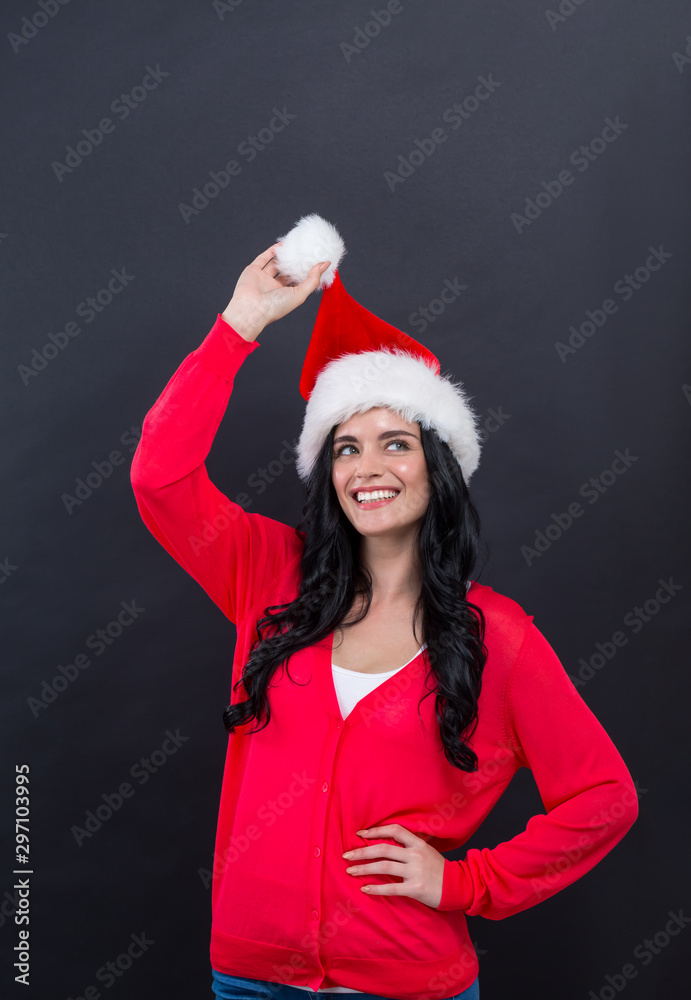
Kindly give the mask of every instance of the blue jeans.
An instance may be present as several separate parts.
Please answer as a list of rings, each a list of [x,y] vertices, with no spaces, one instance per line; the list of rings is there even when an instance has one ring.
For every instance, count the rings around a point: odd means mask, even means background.
[[[330,997],[334,1000],[347,1000],[351,997],[355,1000],[388,1000],[380,996],[368,993],[346,994],[336,994],[318,993],[293,987],[255,979],[231,976],[212,969],[213,980],[212,985],[216,997],[222,1000],[312,1000],[316,997],[325,999]],[[446,1000],[479,1000],[479,976],[464,992]]]

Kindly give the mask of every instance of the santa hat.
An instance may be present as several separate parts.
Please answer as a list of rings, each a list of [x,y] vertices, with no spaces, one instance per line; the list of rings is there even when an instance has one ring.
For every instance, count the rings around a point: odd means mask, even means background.
[[[461,385],[440,374],[440,362],[427,348],[364,308],[346,292],[337,269],[346,251],[343,241],[335,227],[315,213],[301,218],[275,249],[276,264],[280,273],[298,283],[305,279],[316,262],[332,261],[320,280],[321,301],[301,374],[300,391],[307,405],[297,451],[296,469],[303,482],[309,478],[319,453],[332,427],[373,407],[387,407],[409,422],[419,422],[425,429],[434,429],[441,440],[447,443],[458,462],[467,484],[478,465],[480,452],[478,420]]]

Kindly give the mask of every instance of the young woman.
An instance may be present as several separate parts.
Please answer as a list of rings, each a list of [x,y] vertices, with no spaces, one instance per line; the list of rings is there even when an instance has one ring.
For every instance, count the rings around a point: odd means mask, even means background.
[[[357,998],[478,1000],[478,966],[464,914],[500,920],[545,900],[589,871],[625,834],[639,814],[634,783],[615,746],[574,687],[554,652],[520,605],[473,580],[480,524],[466,486],[480,459],[476,420],[461,387],[440,376],[438,361],[423,346],[372,315],[346,294],[336,269],[344,248],[327,224],[312,215],[243,270],[229,304],[198,348],[185,358],[148,414],[132,468],[132,483],[143,521],[167,551],[197,580],[237,629],[231,700],[223,716],[229,736],[215,848],[211,953],[214,992],[219,997],[300,1000],[311,993],[347,993]],[[247,509],[256,499],[244,492],[231,501],[210,482],[204,463],[229,401],[235,377],[266,326],[295,309],[321,287],[322,300],[300,385],[308,406],[297,452],[297,471],[306,484],[306,503],[297,529]],[[441,854],[460,847],[477,830],[520,766],[532,769],[545,809],[511,840],[451,862]],[[262,492],[293,460],[284,440],[279,455],[255,478]],[[257,388],[257,407],[268,401],[258,356],[247,366]],[[245,437],[252,434],[247,420],[236,428]]]

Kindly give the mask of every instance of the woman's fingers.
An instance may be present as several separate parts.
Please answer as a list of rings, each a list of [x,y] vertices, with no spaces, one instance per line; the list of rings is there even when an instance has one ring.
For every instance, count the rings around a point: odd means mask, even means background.
[[[279,243],[274,244],[257,256],[253,262],[252,260],[252,265],[259,265],[259,267],[263,269],[266,264],[274,257],[276,249],[280,244],[280,240]]]
[[[331,262],[327,261],[318,264],[313,267],[306,278],[298,284],[293,289],[299,304],[303,303],[311,293],[315,291],[319,284],[323,273],[327,269]]]
[[[281,273],[275,259],[276,251],[282,241],[278,241],[260,254],[245,269],[240,275],[228,311],[233,303],[243,316],[251,316],[257,333],[267,325],[283,317],[305,301],[310,294],[316,290],[320,282],[321,276],[331,261],[322,262],[314,265],[305,279],[299,283]]]

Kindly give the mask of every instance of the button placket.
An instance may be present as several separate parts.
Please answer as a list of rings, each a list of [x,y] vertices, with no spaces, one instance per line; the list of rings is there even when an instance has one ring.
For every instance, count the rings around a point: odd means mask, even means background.
[[[326,820],[329,801],[328,794],[331,788],[336,754],[340,740],[346,728],[342,719],[337,720],[332,718],[323,748],[319,770],[322,776],[320,791],[317,795],[313,816],[312,839],[312,856],[315,864],[310,869],[308,903],[313,903],[309,911],[310,923],[320,920],[320,905],[323,876],[324,850],[322,845],[326,842]],[[320,948],[317,930],[315,940],[318,962]]]

